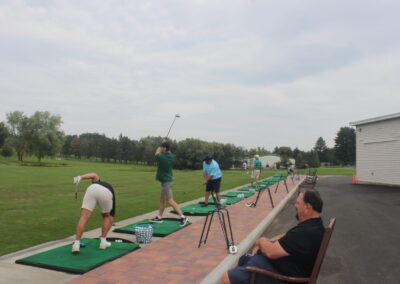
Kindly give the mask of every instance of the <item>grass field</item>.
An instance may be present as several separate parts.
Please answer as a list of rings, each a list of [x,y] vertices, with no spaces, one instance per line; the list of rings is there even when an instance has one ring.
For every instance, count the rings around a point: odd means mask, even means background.
[[[159,193],[159,184],[155,179],[155,167],[94,162],[96,161],[56,160],[43,160],[41,166],[29,160],[22,165],[15,162],[15,158],[0,158],[0,222],[1,226],[0,243],[0,256],[5,254],[49,241],[65,238],[74,234],[75,226],[80,214],[80,208],[84,192],[89,183],[88,181],[82,181],[79,187],[78,199],[75,200],[74,193],[75,189],[72,181],[74,176],[89,172],[97,172],[101,178],[114,186],[116,197],[116,222],[125,219],[158,209]],[[175,170],[174,175],[175,182],[173,189],[175,202],[181,203],[201,197],[204,193],[201,171],[181,171]],[[222,190],[226,190],[249,182],[249,176],[238,170],[223,171]],[[354,175],[354,169],[335,168],[331,169],[319,169],[317,174],[334,175]],[[96,211],[85,229],[89,230],[99,227],[101,223],[100,212]],[[262,179],[274,175],[277,171],[262,171]]]

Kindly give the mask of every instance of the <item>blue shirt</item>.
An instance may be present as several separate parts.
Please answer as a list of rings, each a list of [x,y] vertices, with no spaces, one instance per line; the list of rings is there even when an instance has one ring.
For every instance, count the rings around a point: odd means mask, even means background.
[[[222,173],[217,162],[214,160],[212,160],[210,164],[208,164],[205,162],[203,162],[203,170],[207,175],[208,176],[213,176],[212,180],[214,180],[222,177]]]

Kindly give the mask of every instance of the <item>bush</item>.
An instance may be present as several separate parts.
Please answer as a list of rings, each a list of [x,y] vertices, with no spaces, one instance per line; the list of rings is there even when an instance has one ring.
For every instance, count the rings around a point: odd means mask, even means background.
[[[4,145],[3,148],[1,148],[0,154],[4,157],[11,157],[13,154],[13,150],[10,146]]]

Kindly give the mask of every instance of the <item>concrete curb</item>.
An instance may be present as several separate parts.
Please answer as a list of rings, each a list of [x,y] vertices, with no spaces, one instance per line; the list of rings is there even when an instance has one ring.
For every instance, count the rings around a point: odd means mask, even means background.
[[[286,196],[268,215],[238,246],[238,253],[234,255],[229,254],[221,263],[202,280],[201,284],[219,284],[223,273],[230,269],[234,268],[237,264],[240,257],[244,254],[248,252],[249,250],[281,211],[292,197],[298,190],[305,178],[304,176],[299,182]]]

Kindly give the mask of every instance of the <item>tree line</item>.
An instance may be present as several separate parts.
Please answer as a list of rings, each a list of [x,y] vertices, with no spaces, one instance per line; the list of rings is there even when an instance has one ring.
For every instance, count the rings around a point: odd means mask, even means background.
[[[118,138],[110,138],[98,133],[85,133],[78,135],[65,135],[61,128],[62,121],[60,116],[38,111],[29,117],[19,110],[6,114],[7,122],[0,122],[0,154],[4,156],[11,156],[16,153],[19,161],[23,162],[24,156],[35,156],[40,163],[43,157],[48,156],[53,157],[59,155],[65,157],[84,158],[89,159],[93,158],[102,162],[142,164],[147,165],[155,165],[154,152],[163,139],[162,137],[145,137],[138,140],[133,140],[121,134]],[[209,142],[192,138],[188,138],[181,141],[171,140],[172,150],[176,155],[175,167],[179,169],[200,169],[202,159],[205,154],[211,154],[219,163],[222,169],[227,169],[233,166],[240,167],[243,160],[250,158],[257,154],[261,156],[272,154],[271,152],[262,147],[247,149],[228,143]],[[355,133],[353,128],[342,127],[337,134],[334,148],[328,148],[322,137],[318,138],[314,148],[309,151],[302,151],[297,148],[293,150],[289,147],[284,146],[275,148],[272,153],[281,157],[280,166],[288,166],[290,158],[295,158],[297,167],[318,167],[323,163],[327,165],[352,165],[355,161]]]

